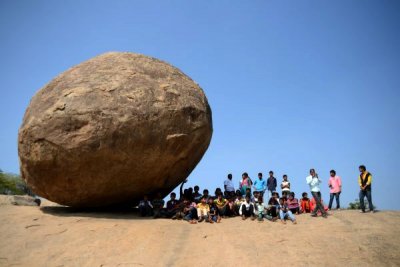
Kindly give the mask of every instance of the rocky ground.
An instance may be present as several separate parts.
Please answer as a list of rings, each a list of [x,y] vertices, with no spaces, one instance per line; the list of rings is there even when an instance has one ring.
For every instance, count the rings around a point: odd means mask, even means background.
[[[328,219],[312,218],[308,215],[298,215],[298,225],[267,222],[243,221],[239,218],[225,219],[219,224],[200,223],[192,226],[186,222],[163,219],[156,220],[139,218],[135,212],[120,211],[116,212],[84,212],[58,206],[45,201],[41,207],[9,205],[3,196],[0,200],[0,266],[166,266],[187,266],[191,265],[212,266],[281,266],[289,264],[295,266],[400,266],[400,212],[390,211],[383,211],[372,214],[361,214],[356,211],[342,211],[332,212]]]

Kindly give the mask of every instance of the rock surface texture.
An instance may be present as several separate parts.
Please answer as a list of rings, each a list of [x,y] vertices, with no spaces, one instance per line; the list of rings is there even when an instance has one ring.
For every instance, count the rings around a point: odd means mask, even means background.
[[[164,197],[188,176],[201,159],[208,147],[212,136],[212,123],[211,110],[205,95],[201,88],[192,80],[175,67],[156,59],[137,54],[129,53],[112,52],[95,57],[68,70],[57,77],[44,87],[33,97],[24,117],[19,133],[19,142],[18,146],[22,176],[35,193],[59,204],[78,207],[98,207],[138,201],[145,194],[153,195],[160,191]]]

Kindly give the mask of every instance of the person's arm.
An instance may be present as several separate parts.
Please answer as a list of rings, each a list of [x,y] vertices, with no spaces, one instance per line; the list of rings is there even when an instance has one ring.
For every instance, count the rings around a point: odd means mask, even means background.
[[[358,178],[358,182],[361,189],[364,190],[363,186],[362,186],[361,173]]]
[[[277,186],[277,181],[275,177],[274,179],[274,182],[273,183],[275,189]]]
[[[187,179],[186,179],[181,183],[180,190],[180,200],[182,200],[183,192],[183,186],[187,181]]]

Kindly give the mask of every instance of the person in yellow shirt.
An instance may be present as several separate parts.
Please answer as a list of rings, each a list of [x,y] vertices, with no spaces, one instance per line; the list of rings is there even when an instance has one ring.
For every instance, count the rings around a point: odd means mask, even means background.
[[[366,196],[367,198],[370,212],[373,213],[374,211],[374,207],[372,203],[371,185],[372,181],[372,174],[366,170],[366,168],[364,165],[360,165],[359,168],[360,174],[358,178],[358,182],[360,186],[360,192],[359,194],[361,213],[366,213],[365,209],[364,200]]]
[[[209,221],[209,215],[210,209],[209,205],[208,205],[205,197],[202,197],[199,204],[197,206],[197,213],[199,220],[198,218],[198,222],[200,222],[205,221],[203,220]]]

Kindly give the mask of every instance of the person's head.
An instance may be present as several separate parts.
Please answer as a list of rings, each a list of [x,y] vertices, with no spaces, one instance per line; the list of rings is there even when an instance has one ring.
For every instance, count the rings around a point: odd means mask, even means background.
[[[274,174],[272,170],[270,171],[269,172],[269,176],[272,177],[273,177]]]
[[[258,202],[261,203],[263,203],[263,197],[260,195],[258,198]]]
[[[280,198],[279,201],[280,204],[283,205],[285,200],[284,198]]]
[[[250,195],[248,194],[246,194],[245,199],[248,204],[250,201]]]
[[[287,181],[287,177],[288,178],[286,174],[283,175],[283,180],[286,181]]]
[[[215,194],[217,197],[220,193],[222,196],[222,192],[221,188],[216,188],[215,193]]]
[[[257,191],[255,191],[254,190],[253,195],[256,200],[260,195],[261,194]]]
[[[303,198],[308,198],[308,194],[305,192],[303,192],[302,195]]]
[[[242,196],[241,191],[240,190],[236,190],[236,196]]]
[[[295,195],[294,191],[293,193],[292,191],[289,195],[289,199],[292,199],[290,200],[294,199]]]
[[[248,193],[250,196],[251,190],[250,188],[246,188],[245,194],[247,195]]]
[[[194,192],[197,193],[198,193],[200,189],[198,185],[197,185],[195,186],[194,187]]]
[[[228,176],[227,176],[229,180],[232,180],[232,174],[228,174]]]
[[[278,199],[279,197],[279,193],[277,192],[273,192],[272,195],[274,198]]]
[[[366,171],[366,167],[364,165],[360,165],[359,167],[359,171],[362,173],[364,173]]]
[[[310,175],[314,177],[316,173],[315,174],[315,169],[310,169]]]
[[[188,193],[191,194],[193,193],[193,188],[191,187],[188,188]]]
[[[245,171],[242,175],[242,179],[244,179],[248,178],[248,173],[246,172]]]
[[[337,176],[336,175],[336,171],[335,170],[331,170],[330,172],[330,176],[333,177]]]
[[[214,199],[211,197],[209,197],[208,200],[208,204],[213,204]]]
[[[259,174],[258,172],[258,178],[261,180],[263,176],[264,175],[260,172]]]
[[[170,199],[173,200],[177,199],[176,198],[176,193],[172,192],[170,195]]]
[[[283,192],[282,193],[282,198],[287,198],[287,192],[285,191]]]
[[[223,197],[222,193],[219,193],[217,196],[220,201]]]
[[[206,204],[207,200],[205,197],[202,197],[200,201],[201,201],[202,204]]]
[[[208,196],[209,194],[209,193],[208,189],[204,189],[203,192],[203,196]]]

